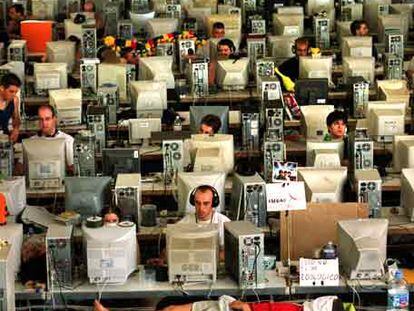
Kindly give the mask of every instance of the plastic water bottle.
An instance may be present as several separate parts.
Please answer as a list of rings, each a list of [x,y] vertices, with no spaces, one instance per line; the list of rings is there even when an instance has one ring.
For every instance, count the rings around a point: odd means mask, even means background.
[[[403,274],[401,270],[397,270],[395,274],[394,279],[389,283],[388,290],[388,298],[387,311],[409,311],[409,292],[406,283],[403,278]]]
[[[179,115],[177,115],[174,121],[173,126],[173,131],[182,131],[182,123],[181,119]]]

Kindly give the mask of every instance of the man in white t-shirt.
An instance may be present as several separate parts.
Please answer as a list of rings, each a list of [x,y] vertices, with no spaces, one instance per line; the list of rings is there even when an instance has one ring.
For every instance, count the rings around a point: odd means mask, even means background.
[[[190,195],[189,201],[191,205],[195,206],[195,213],[189,214],[184,217],[179,223],[183,223],[218,224],[219,232],[220,254],[220,259],[224,261],[224,223],[230,221],[230,219],[224,215],[214,210],[219,206],[220,202],[219,195],[217,191],[214,187],[207,185],[201,185],[194,189]]]
[[[39,130],[37,134],[31,137],[32,138],[44,137],[50,139],[65,139],[66,159],[66,165],[68,173],[73,173],[73,166],[74,162],[73,157],[73,152],[74,138],[71,136],[57,129],[57,125],[58,121],[57,116],[55,109],[50,105],[46,104],[42,105],[38,108],[39,126]]]

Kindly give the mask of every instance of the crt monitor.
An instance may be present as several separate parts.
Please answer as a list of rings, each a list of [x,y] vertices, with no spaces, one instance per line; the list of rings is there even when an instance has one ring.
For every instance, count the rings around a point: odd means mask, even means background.
[[[327,168],[340,167],[340,162],[343,158],[344,150],[344,140],[330,141],[314,141],[308,140],[306,143],[306,166],[309,167],[313,166],[320,168]]]
[[[64,88],[68,88],[67,71],[67,63],[34,63],[34,69],[35,85],[36,89],[40,90],[44,90]]]
[[[304,30],[304,15],[298,14],[277,14],[273,13],[273,34],[281,36],[291,36],[302,37]]]
[[[352,34],[350,30],[350,26],[352,22],[353,21],[337,21],[336,24],[336,30],[337,42],[341,42],[342,38],[352,36]]]
[[[343,188],[347,180],[347,167],[333,168],[316,168],[302,167],[298,169],[298,181],[304,181],[305,185],[306,202],[325,203],[341,203],[343,200]]]
[[[306,138],[314,138],[319,139],[323,138],[326,133],[328,132],[326,123],[326,119],[329,114],[334,110],[334,105],[310,105],[301,107],[302,119],[302,124],[304,127],[304,131],[306,134]]]
[[[190,106],[190,127],[192,133],[198,133],[200,127],[201,121],[205,115],[214,115],[219,117],[221,121],[221,127],[218,133],[224,133],[224,134],[228,132],[229,106]]]
[[[393,138],[393,168],[394,172],[400,172],[404,168],[414,168],[414,135],[395,135]]]
[[[386,36],[389,34],[403,34],[405,38],[407,38],[409,27],[409,21],[407,15],[401,14],[389,14],[391,15],[382,16],[378,18],[378,40],[383,43],[387,42],[386,41]]]
[[[310,105],[326,104],[327,102],[329,90],[329,79],[318,79],[301,79],[295,82],[295,96],[299,106]]]
[[[140,158],[138,149],[130,148],[119,148],[109,149],[105,148],[102,150],[103,172],[103,176],[111,176],[114,178],[121,173],[140,173]]]
[[[387,258],[386,250],[387,246],[388,219],[353,219],[351,220],[342,220],[338,221],[337,233],[338,235],[338,248],[339,262],[342,267],[343,272],[351,279],[381,279],[384,275],[384,264]]]
[[[366,115],[368,127],[368,133],[373,136],[374,140],[392,142],[394,135],[400,135],[404,134],[405,124],[405,115],[406,107],[405,103],[391,102],[379,101],[377,102],[368,102],[366,110]]]
[[[304,56],[299,58],[299,79],[310,78],[324,78],[328,79],[330,85],[332,82],[332,56],[323,56],[316,58],[311,57],[313,56]]]
[[[173,62],[173,58],[170,56],[153,56],[151,57],[141,57],[139,63],[139,80],[144,80],[165,81],[168,89],[175,89],[175,82],[173,73],[172,68]]]
[[[219,60],[217,64],[216,73],[216,82],[218,86],[225,90],[242,90],[247,87],[249,75],[248,71],[249,65],[249,58],[242,58],[235,60],[236,59]]]
[[[78,213],[84,218],[97,215],[100,215],[104,207],[106,197],[107,197],[111,181],[111,177],[66,177],[64,181],[65,187],[65,210],[70,211],[74,211]]]
[[[205,20],[207,28],[207,35],[211,37],[214,23],[219,22],[224,23],[225,32],[225,36],[232,40],[237,47],[241,39],[241,27],[242,29],[241,14],[211,14],[213,15],[206,16]]]
[[[167,109],[167,87],[165,81],[130,81],[130,91],[132,104],[132,108],[135,109],[139,118],[144,117],[161,117],[164,109]]]
[[[173,18],[152,18],[154,19],[149,19],[147,22],[147,28],[149,35],[150,38],[154,38],[159,36],[163,36],[165,34],[173,33],[177,31],[179,24],[178,25],[178,20]]]
[[[76,57],[76,43],[71,41],[66,41],[62,40],[60,41],[55,41],[47,42],[46,44],[47,62],[54,63],[67,63],[68,72],[71,72],[74,68]]]
[[[270,49],[270,53],[272,57],[279,58],[290,58],[294,56],[294,55],[292,47],[293,45],[294,47],[295,41],[298,37],[299,36],[285,36],[281,35],[283,36],[268,36],[268,38]]]
[[[392,79],[394,80],[377,80],[378,97],[381,100],[396,102],[404,102],[406,105],[406,111],[410,104],[410,91],[406,80],[398,80]]]
[[[332,9],[336,8],[335,7],[335,5],[334,0],[309,0],[307,1],[306,10],[306,14],[309,16],[320,13],[320,12]]]
[[[151,133],[156,132],[161,132],[162,127],[160,118],[140,118],[136,119],[129,119],[129,144],[140,144],[143,140],[151,138]]]
[[[195,208],[189,202],[189,196],[192,191],[199,186],[204,185],[209,185],[213,187],[217,190],[220,199],[220,203],[218,207],[216,207],[216,211],[219,212],[225,208],[225,193],[224,189],[225,185],[226,175],[224,172],[178,172],[177,177],[177,192],[175,197],[177,201],[178,207],[178,214],[183,215],[189,213],[195,213]]]
[[[50,105],[56,109],[58,115],[58,119],[61,125],[68,125],[81,124],[82,110],[82,93],[81,89],[75,89],[71,88],[69,89],[65,89],[49,90],[49,101]]]
[[[343,57],[343,74],[345,83],[349,83],[348,82],[349,77],[362,76],[368,83],[374,83],[375,79],[375,57]]]
[[[404,168],[403,170],[402,168],[401,181],[401,207],[406,211],[406,215],[407,215],[411,222],[414,222],[414,168]]]
[[[373,40],[371,36],[348,36],[342,38],[342,57],[350,56],[353,57],[372,57]]]
[[[99,87],[105,84],[116,84],[118,87],[120,100],[127,100],[127,68],[125,64],[112,64],[102,63],[98,65],[98,87]]]
[[[148,32],[147,28],[148,20],[152,19],[156,16],[154,11],[148,11],[150,12],[137,13],[129,12],[131,21],[132,21],[135,31],[147,33]]]
[[[29,139],[24,139],[22,143],[23,149],[27,181],[30,188],[58,188],[62,186],[62,183],[65,176],[66,166],[66,147],[64,139],[31,138]]]
[[[178,223],[167,226],[166,239],[166,244],[168,267],[169,283],[183,282],[185,283],[192,282],[216,282],[217,271],[219,260],[219,236],[218,229],[216,224]]]
[[[122,284],[126,282],[130,274],[136,270],[138,258],[137,255],[138,250],[137,247],[136,229],[135,224],[122,222],[115,225],[106,225],[96,228],[90,228],[83,224],[82,228],[84,241],[86,245],[87,271],[89,282],[93,284]]]

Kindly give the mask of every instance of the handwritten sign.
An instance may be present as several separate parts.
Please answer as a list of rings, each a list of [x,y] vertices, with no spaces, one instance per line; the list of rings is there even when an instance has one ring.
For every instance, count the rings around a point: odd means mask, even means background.
[[[310,287],[315,286],[338,286],[340,278],[339,271],[339,263],[338,258],[334,259],[310,259],[300,258],[299,264],[300,266],[300,280],[299,282],[300,286]]]
[[[281,182],[277,183],[266,184],[266,189],[267,211],[283,211],[298,210],[302,210],[306,209],[306,200],[304,182]]]

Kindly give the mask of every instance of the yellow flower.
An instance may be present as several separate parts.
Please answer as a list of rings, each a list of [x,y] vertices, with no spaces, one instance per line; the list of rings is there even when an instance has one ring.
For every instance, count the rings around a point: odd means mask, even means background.
[[[108,36],[106,37],[105,37],[104,41],[105,45],[110,46],[116,45],[115,44],[115,38],[112,36]]]
[[[132,45],[132,40],[126,40],[125,43],[125,47],[131,47]]]

